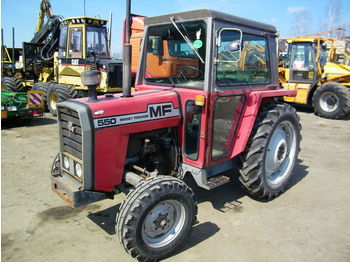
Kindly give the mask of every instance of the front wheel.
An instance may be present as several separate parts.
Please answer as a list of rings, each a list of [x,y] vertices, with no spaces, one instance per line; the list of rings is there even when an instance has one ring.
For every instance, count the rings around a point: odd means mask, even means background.
[[[145,180],[138,185],[128,196],[121,206],[116,219],[116,231],[120,241],[127,252],[141,261],[154,261],[168,256],[176,250],[184,240],[191,230],[193,225],[196,220],[197,206],[192,189],[186,185],[183,181],[173,177],[161,176]]]
[[[259,198],[266,198],[270,199],[279,195],[284,189],[290,177],[295,164],[300,147],[300,141],[301,137],[300,132],[301,126],[299,122],[299,118],[294,108],[288,104],[280,103],[278,104],[271,104],[263,107],[258,116],[251,135],[247,144],[247,148],[240,158],[240,175],[239,180],[252,195]]]

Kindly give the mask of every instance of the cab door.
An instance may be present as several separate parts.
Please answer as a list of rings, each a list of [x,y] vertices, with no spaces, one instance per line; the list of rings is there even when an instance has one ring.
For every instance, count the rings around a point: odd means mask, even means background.
[[[69,50],[68,57],[71,58],[83,58],[83,27],[79,26],[81,27],[70,27],[69,30],[69,42],[68,46]]]
[[[84,67],[86,64],[84,45],[85,38],[84,33],[84,27],[76,25],[77,26],[69,26],[61,29],[61,33],[64,37],[60,39],[59,57],[58,70],[58,76],[59,74],[58,82],[65,84],[73,84],[77,86],[82,86],[80,75],[84,70]]]
[[[214,68],[212,90],[210,94],[208,139],[207,156],[207,165],[212,166],[231,159],[233,157],[232,153],[235,146],[235,142],[238,136],[237,131],[244,112],[247,106],[247,98],[252,90],[265,90],[268,84],[271,88],[272,81],[271,70],[272,64],[270,63],[269,44],[268,38],[256,30],[248,28],[235,28],[231,25],[223,25],[217,29],[217,34],[215,58],[216,63]]]

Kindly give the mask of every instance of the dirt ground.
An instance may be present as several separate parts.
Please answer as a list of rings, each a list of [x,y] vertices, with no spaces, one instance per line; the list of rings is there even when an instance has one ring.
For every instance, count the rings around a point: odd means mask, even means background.
[[[350,120],[329,120],[318,117],[305,109],[300,112],[302,128],[302,150],[292,179],[286,192],[273,201],[257,201],[248,196],[238,183],[234,181],[211,191],[195,189],[199,202],[198,223],[180,251],[165,261],[240,261],[264,262],[315,261],[350,262],[350,207],[348,198],[350,190]],[[76,209],[71,209],[50,190],[49,170],[51,162],[58,149],[58,130],[55,118],[34,119],[30,126],[24,127],[2,126],[1,155],[1,227],[2,232],[1,253],[2,261],[36,261],[86,261],[134,261],[119,244],[114,227],[115,215],[124,196],[120,195],[114,200],[107,200]]]

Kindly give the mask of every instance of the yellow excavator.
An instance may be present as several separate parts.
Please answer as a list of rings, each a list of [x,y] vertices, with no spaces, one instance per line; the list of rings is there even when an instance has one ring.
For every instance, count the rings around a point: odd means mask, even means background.
[[[329,38],[321,36],[307,36],[300,37],[280,39],[281,42],[287,45],[287,52],[283,53],[279,48],[280,53],[279,78],[282,87],[297,90],[297,96],[293,97],[284,97],[284,101],[300,104],[312,105],[316,114],[322,117],[334,119],[338,119],[347,116],[350,112],[350,39],[344,38]]]

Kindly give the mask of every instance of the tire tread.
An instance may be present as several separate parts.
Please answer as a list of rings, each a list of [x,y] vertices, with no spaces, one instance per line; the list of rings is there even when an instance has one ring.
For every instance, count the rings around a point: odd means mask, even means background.
[[[350,88],[344,86],[339,83],[335,82],[327,82],[317,88],[313,95],[312,100],[312,104],[315,111],[315,114],[319,116],[331,119],[340,119],[350,114]],[[325,112],[320,108],[318,100],[323,92],[325,92],[326,91],[331,91],[338,95],[340,102],[340,109],[336,112],[329,113]]]
[[[284,188],[271,191],[266,185],[263,175],[264,163],[263,165],[265,148],[268,142],[268,140],[273,131],[274,126],[282,115],[287,114],[291,114],[295,119],[298,124],[298,131],[297,146],[298,146],[296,154],[300,151],[299,142],[301,138],[300,132],[301,126],[299,121],[300,119],[293,107],[284,103],[272,103],[263,106],[260,111],[257,117],[247,144],[245,152],[242,153],[238,159],[240,166],[240,170],[239,180],[243,186],[247,189],[249,193],[258,198],[265,198],[270,199],[277,196],[283,192]]]
[[[197,203],[193,192],[182,180],[172,177],[162,176],[146,179],[140,182],[135,189],[129,192],[126,199],[122,203],[119,210],[120,210],[116,217],[116,230],[120,243],[131,256],[136,258],[140,261],[154,261],[166,257],[176,250],[172,250],[160,256],[153,254],[145,254],[136,246],[134,236],[136,229],[135,223],[140,218],[145,207],[146,207],[160,194],[167,192],[179,192],[189,198],[194,205],[194,212],[191,227],[196,222],[197,210]]]

